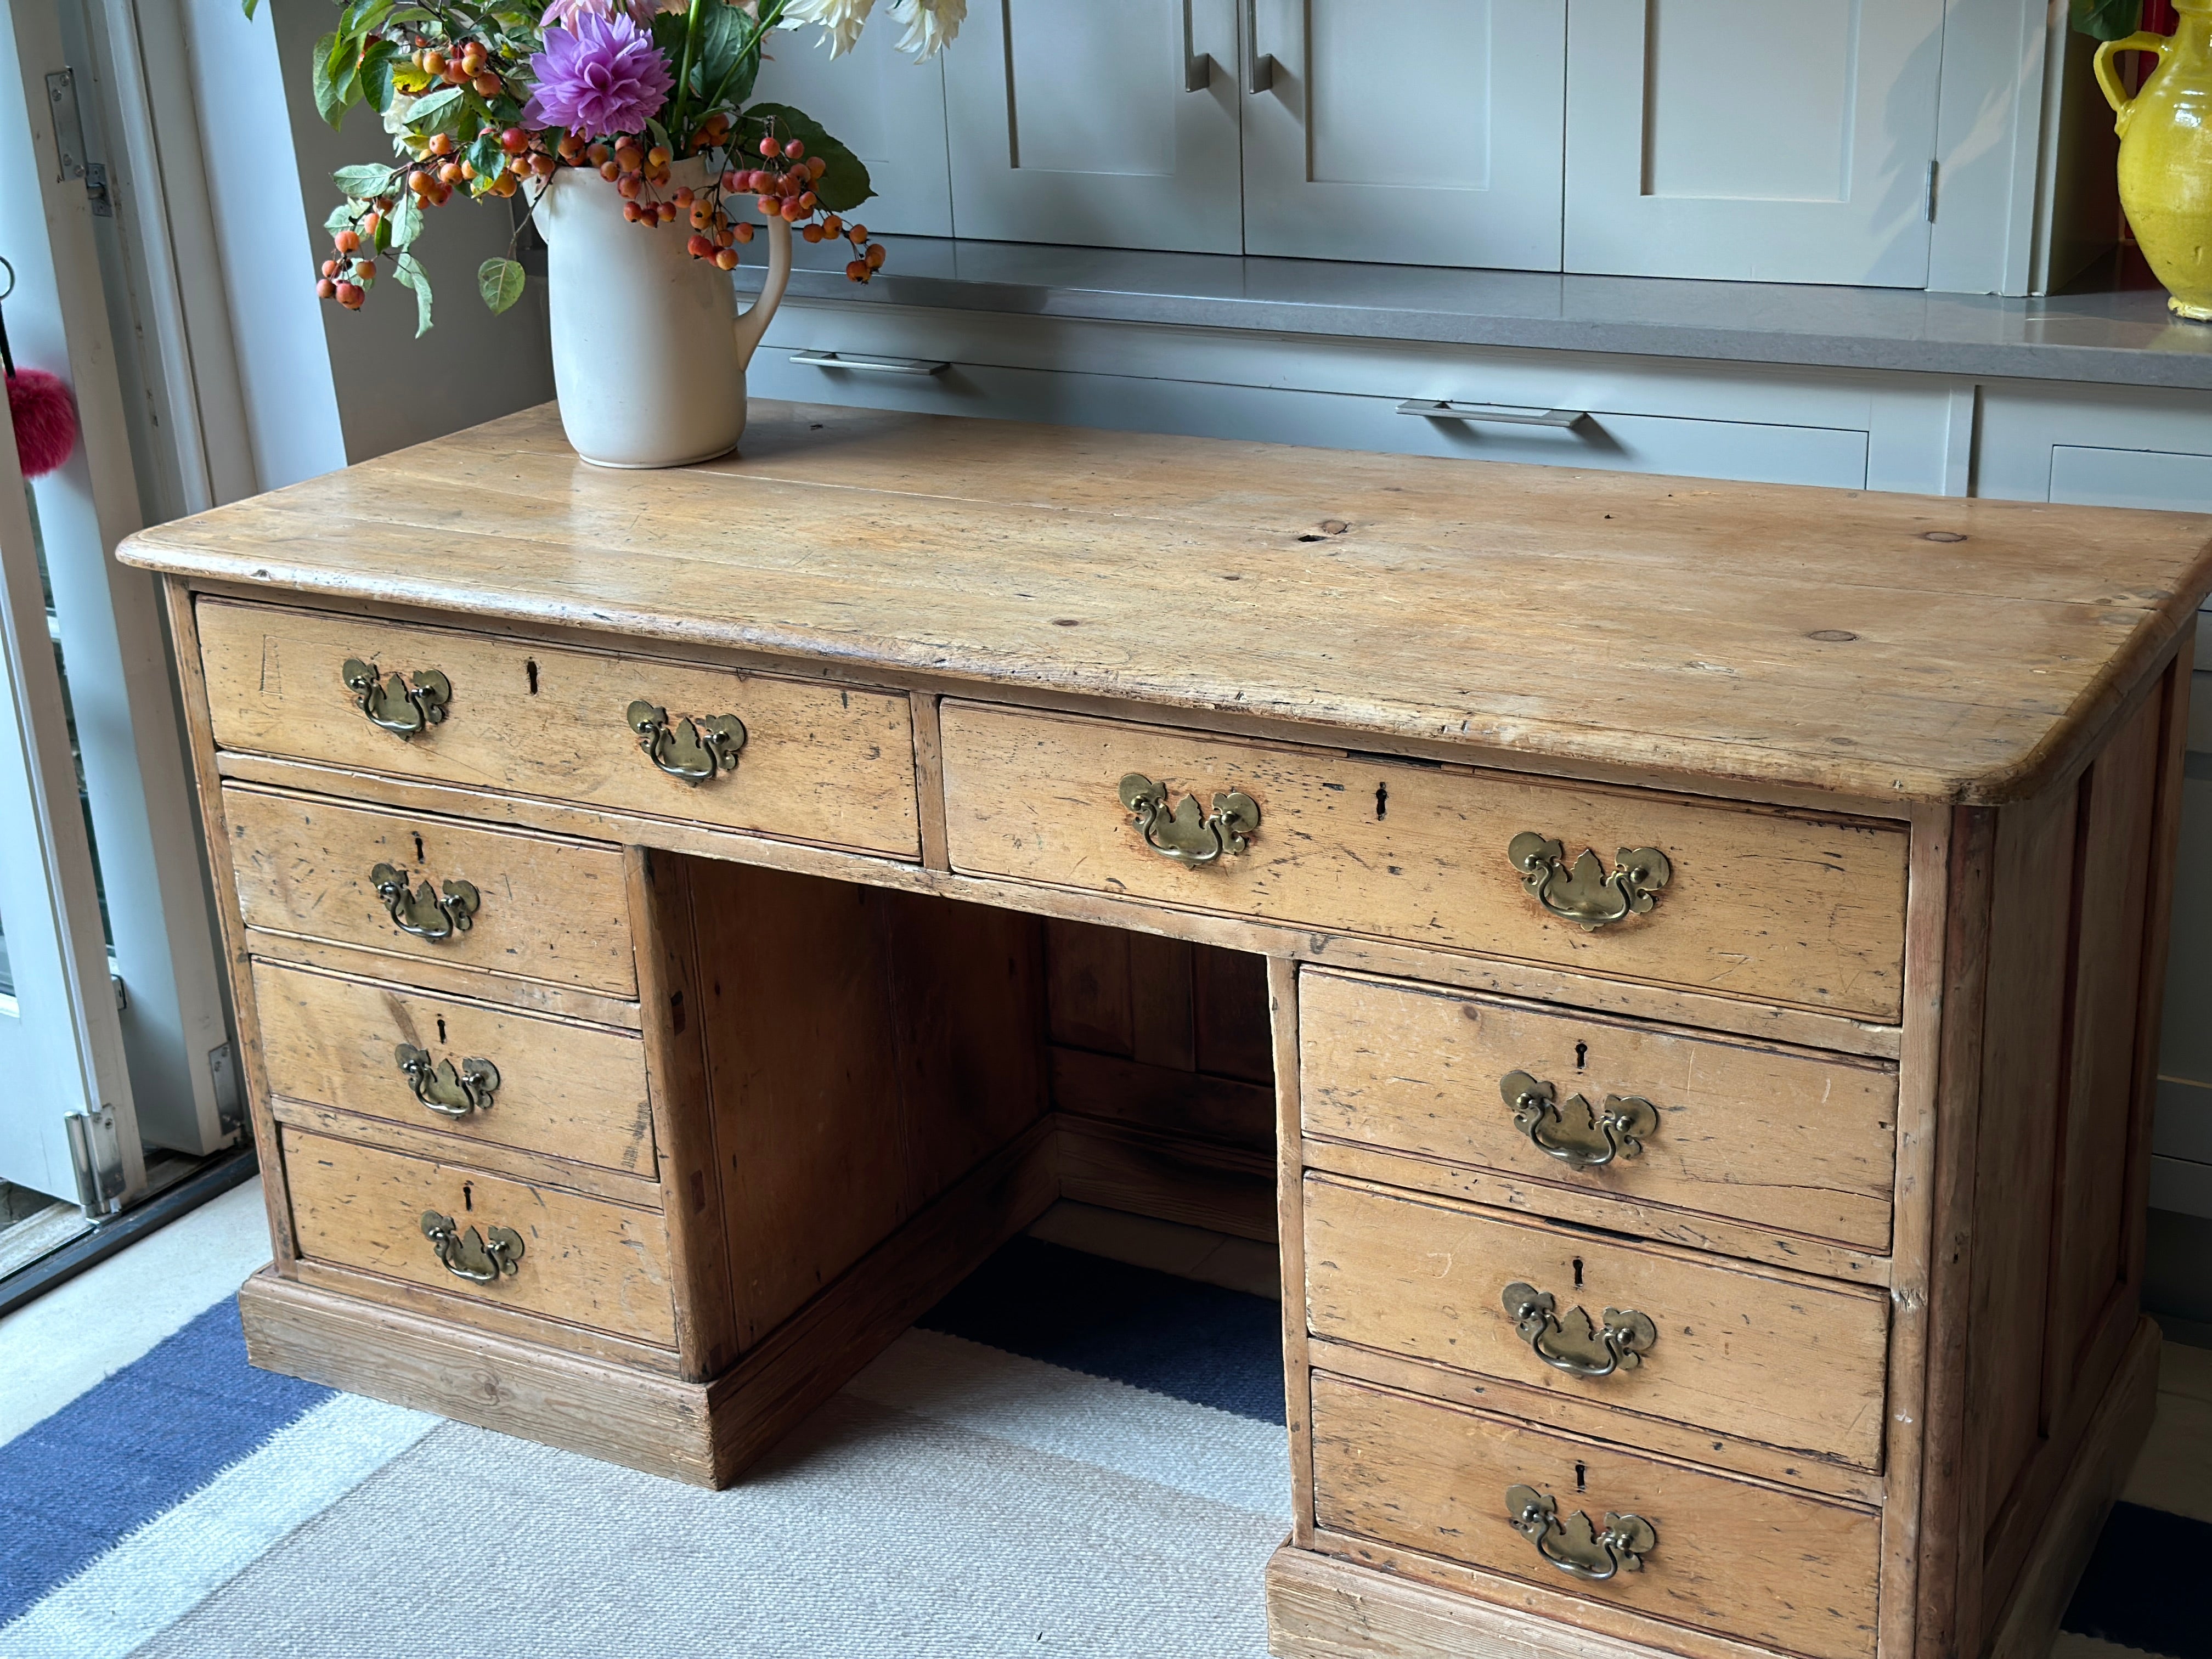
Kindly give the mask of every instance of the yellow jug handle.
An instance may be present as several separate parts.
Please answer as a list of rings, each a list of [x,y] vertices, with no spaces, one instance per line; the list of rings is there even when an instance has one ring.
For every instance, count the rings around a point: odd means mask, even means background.
[[[2158,56],[2162,64],[2164,54],[2173,46],[2172,36],[2141,31],[2126,38],[2101,43],[2095,52],[2093,66],[2098,84],[2116,114],[2115,131],[2124,136],[2132,115],[2135,100],[2124,94],[2112,59],[2119,52],[2133,51],[2149,52]]]

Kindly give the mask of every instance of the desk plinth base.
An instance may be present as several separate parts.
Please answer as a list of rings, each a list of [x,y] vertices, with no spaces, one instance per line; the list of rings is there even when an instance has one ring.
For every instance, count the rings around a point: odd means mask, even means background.
[[[1042,1118],[915,1214],[716,1378],[693,1382],[430,1318],[279,1275],[271,1265],[249,1279],[239,1296],[250,1362],[258,1366],[706,1487],[725,1486],[1010,1238],[1033,1222],[1058,1196],[1051,1120]]]

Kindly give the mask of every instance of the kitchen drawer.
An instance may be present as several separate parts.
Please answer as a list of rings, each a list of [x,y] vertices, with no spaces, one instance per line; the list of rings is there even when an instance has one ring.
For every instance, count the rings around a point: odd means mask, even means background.
[[[1874,1651],[1881,1522],[1874,1512],[1589,1442],[1553,1435],[1463,1409],[1316,1373],[1311,1386],[1316,1522],[1329,1531],[1465,1564],[1527,1583],[1815,1659],[1857,1659]],[[1613,1564],[1596,1535],[1613,1516],[1636,1517],[1650,1529],[1638,1569],[1623,1568],[1600,1583],[1571,1577],[1540,1554],[1540,1548],[1601,1572]],[[1514,1523],[1529,1498],[1551,1499],[1553,1521],[1527,1517],[1534,1539]],[[1358,1556],[1358,1547],[1324,1534],[1319,1547]]]
[[[1458,767],[1426,767],[1167,729],[947,701],[941,708],[949,842],[955,869],[1076,887],[1297,926],[1368,934],[1893,1022],[1900,1011],[1906,834],[1894,824],[1695,802],[1656,793],[1541,781]],[[1658,848],[1672,869],[1646,911],[1593,930],[1547,912],[1508,856],[1509,844],[1528,831],[1556,841],[1568,862],[1589,848],[1610,870],[1617,849]],[[1243,792],[1260,816],[1246,847],[1197,866],[1153,850],[1116,793],[1131,774],[1165,785],[1194,819],[1221,793]]]
[[[1418,1196],[1309,1174],[1304,1195],[1307,1315],[1312,1334],[1567,1395],[1621,1412],[1647,1414],[1877,1469],[1881,1461],[1887,1312],[1883,1297],[1748,1268],[1716,1258],[1533,1224],[1448,1200]],[[1550,1314],[1521,1316],[1508,1304],[1514,1285],[1552,1298]],[[1559,1367],[1570,1363],[1588,1367],[1610,1374],[1577,1374]],[[1615,1328],[1635,1334],[1616,1346]]]
[[[450,629],[203,599],[196,611],[217,746],[365,769],[437,782],[545,797],[910,859],[920,854],[910,708],[906,696],[638,656],[556,647]],[[636,701],[663,710],[672,723],[736,716],[744,732],[732,768],[717,767],[702,749],[662,747],[662,761],[714,775],[696,784],[668,774],[646,751],[627,714]],[[432,670],[445,679],[443,714],[408,736],[377,727],[341,671],[352,660],[413,683]],[[395,725],[416,722],[419,714],[402,696],[378,711]]]
[[[577,986],[622,998],[635,998],[636,986],[621,854],[617,848],[554,837],[481,828],[441,817],[231,786],[222,792],[242,916],[248,927]],[[456,889],[474,889],[477,902],[471,913]],[[379,890],[379,870],[389,872],[385,897]]]
[[[676,1346],[666,1232],[659,1213],[500,1176],[465,1166],[421,1159],[285,1127],[281,1136],[295,1241],[301,1256],[665,1347]],[[482,1282],[447,1267],[425,1230],[426,1215],[450,1220],[460,1248],[449,1249],[459,1268],[477,1274]],[[519,1255],[511,1248],[495,1261],[486,1251],[505,1230],[521,1241]]]
[[[1300,1101],[1304,1134],[1371,1146],[1549,1181],[1886,1252],[1890,1241],[1898,1079],[1893,1067],[1395,981],[1308,968],[1299,976]]]
[[[657,1164],[642,1042],[632,1035],[257,959],[252,974],[267,1085],[275,1095],[450,1135],[458,1142],[453,1155],[466,1157],[465,1143],[477,1142],[546,1154],[657,1180]],[[418,1055],[412,1077],[398,1055],[404,1047]]]

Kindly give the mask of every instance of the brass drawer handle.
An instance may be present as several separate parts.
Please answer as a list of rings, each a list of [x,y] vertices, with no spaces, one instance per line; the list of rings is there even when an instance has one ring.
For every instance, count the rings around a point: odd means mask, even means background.
[[[512,1228],[489,1227],[488,1238],[472,1226],[460,1233],[453,1218],[431,1210],[422,1214],[420,1226],[441,1265],[454,1276],[477,1285],[493,1285],[503,1275],[515,1275],[526,1250],[522,1237]]]
[[[441,896],[427,880],[411,892],[406,877],[388,864],[380,863],[370,872],[370,878],[392,921],[404,933],[437,943],[469,930],[482,902],[477,888],[466,881],[446,881]]]
[[[1650,1522],[1633,1514],[1606,1513],[1601,1529],[1580,1510],[1560,1518],[1555,1498],[1525,1485],[1515,1485],[1506,1492],[1507,1514],[1515,1529],[1531,1540],[1546,1560],[1571,1576],[1589,1582],[1606,1582],[1622,1571],[1641,1571],[1644,1556],[1656,1548],[1656,1533]]]
[[[1642,1153],[1644,1139],[1658,1128],[1657,1110],[1647,1098],[1605,1094],[1602,1107],[1595,1107],[1579,1092],[1561,1103],[1554,1084],[1539,1080],[1525,1072],[1514,1071],[1500,1080],[1503,1100],[1513,1110],[1515,1124],[1539,1150],[1577,1170],[1601,1168],[1620,1158],[1634,1158]],[[1577,1122],[1588,1122],[1589,1136],[1565,1135],[1570,1111]]]
[[[714,716],[696,720],[687,716],[671,725],[666,709],[641,699],[629,704],[625,720],[653,765],[665,774],[696,786],[705,783],[724,771],[735,771],[749,736],[741,720],[734,715]]]
[[[1571,1375],[1595,1379],[1640,1365],[1642,1355],[1655,1344],[1657,1334],[1652,1320],[1635,1310],[1606,1309],[1602,1328],[1595,1327],[1585,1310],[1578,1306],[1560,1317],[1554,1296],[1517,1281],[1504,1288],[1502,1301],[1519,1334],[1546,1364]]]
[[[407,676],[396,672],[386,677],[374,665],[350,658],[342,666],[342,679],[368,720],[379,728],[410,740],[430,726],[445,721],[453,693],[449,678],[438,670],[422,670]]]
[[[1656,895],[1671,879],[1671,865],[1664,854],[1654,848],[1620,848],[1612,871],[1607,874],[1594,850],[1587,847],[1568,868],[1562,843],[1533,830],[1514,836],[1507,850],[1509,860],[1522,875],[1524,887],[1551,913],[1592,931],[1652,910]]]
[[[1170,808],[1169,789],[1141,774],[1126,775],[1118,786],[1118,797],[1148,846],[1164,856],[1188,865],[1204,866],[1248,850],[1249,836],[1259,828],[1261,815],[1257,803],[1243,792],[1215,793],[1209,810],[1202,809],[1196,796],[1189,793]]]
[[[397,1046],[395,1058],[415,1097],[430,1110],[456,1120],[490,1108],[501,1079],[495,1066],[485,1058],[464,1058],[458,1069],[451,1059],[433,1062],[428,1052],[404,1042]]]

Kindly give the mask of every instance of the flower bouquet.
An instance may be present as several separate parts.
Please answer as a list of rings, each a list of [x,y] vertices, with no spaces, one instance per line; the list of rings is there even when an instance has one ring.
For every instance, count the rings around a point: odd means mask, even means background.
[[[316,279],[319,296],[357,310],[382,272],[416,295],[418,336],[432,325],[431,287],[415,251],[428,212],[454,198],[521,199],[516,235],[533,219],[547,240],[555,368],[564,426],[585,459],[620,465],[669,465],[727,451],[743,429],[744,365],[784,289],[791,236],[848,242],[848,276],[865,283],[884,262],[884,251],[849,214],[872,193],[866,167],[809,116],[786,104],[750,101],[769,31],[818,25],[834,57],[851,48],[874,0],[556,0],[541,13],[531,0],[351,0],[316,50],[312,83],[319,112],[335,128],[357,104],[379,114],[396,159],[339,168],[333,179],[344,198],[325,222],[332,244]],[[890,0],[915,57],[932,57],[956,34],[967,0]],[[496,313],[519,301],[526,279],[512,243],[477,272],[481,298]],[[728,273],[763,228],[768,233],[769,270],[759,300],[739,319]],[[724,347],[705,343],[719,323]]]

